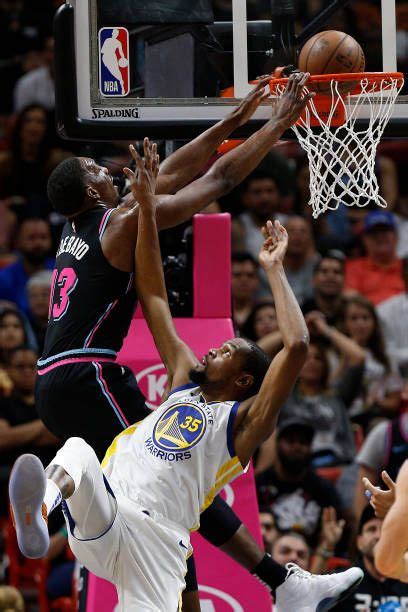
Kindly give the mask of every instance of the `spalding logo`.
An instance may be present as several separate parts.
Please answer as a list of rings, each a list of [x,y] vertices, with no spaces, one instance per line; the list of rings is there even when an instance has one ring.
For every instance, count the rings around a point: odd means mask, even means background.
[[[213,587],[203,585],[199,585],[199,590],[201,610],[203,612],[244,612],[244,609],[238,601],[231,596],[231,595]]]
[[[141,391],[144,395],[146,399],[146,404],[150,409],[154,410],[161,404],[161,400],[165,390],[167,382],[167,373],[164,364],[160,363],[149,367],[136,374],[136,380]]]

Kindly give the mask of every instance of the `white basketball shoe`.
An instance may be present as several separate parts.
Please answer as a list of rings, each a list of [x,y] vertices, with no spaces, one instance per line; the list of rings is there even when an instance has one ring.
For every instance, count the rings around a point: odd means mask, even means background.
[[[46,485],[46,477],[43,465],[35,455],[26,454],[19,457],[12,468],[9,484],[9,494],[12,518],[16,533],[19,548],[23,555],[29,558],[41,558],[47,554],[49,546],[49,539],[46,508],[43,502]]]
[[[338,574],[318,575],[312,574],[302,569],[293,563],[289,563],[285,566],[288,571],[285,582],[276,589],[276,612],[325,612],[350,595],[357,587],[363,577],[363,571],[359,568],[351,568]]]

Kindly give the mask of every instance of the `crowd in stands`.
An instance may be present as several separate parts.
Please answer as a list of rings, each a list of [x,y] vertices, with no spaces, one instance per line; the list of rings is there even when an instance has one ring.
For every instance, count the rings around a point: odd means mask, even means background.
[[[367,503],[362,478],[386,487],[381,476],[384,470],[394,479],[408,454],[408,188],[404,172],[408,141],[383,142],[379,148],[375,169],[388,209],[371,206],[357,209],[343,205],[313,221],[308,203],[309,175],[308,163],[296,143],[281,143],[239,188],[210,208],[232,213],[232,305],[236,333],[254,340],[272,357],[282,346],[274,304],[257,259],[262,240],[260,229],[268,218],[278,218],[288,230],[289,244],[285,262],[286,274],[306,318],[311,338],[309,353],[297,383],[283,409],[276,433],[259,448],[254,465],[263,539],[266,550],[280,563],[294,562],[312,572],[324,572],[356,562],[362,567],[366,576],[354,595],[335,610],[386,610],[386,602],[397,602],[393,610],[408,610],[408,586],[380,575],[373,564],[373,549],[379,538],[381,523]],[[63,219],[50,208],[46,193],[47,178],[59,162],[73,154],[88,153],[117,174],[128,162],[125,143],[93,145],[60,141],[54,126],[54,87],[51,26],[52,16],[61,1],[43,0],[39,6],[23,0],[0,0],[0,75],[3,83],[0,99],[0,518],[6,520],[7,511],[6,485],[11,465],[21,452],[35,452],[46,464],[60,442],[48,432],[36,414],[34,394],[36,363],[44,342],[54,257]],[[360,42],[373,51],[370,62],[377,52],[370,31],[381,28],[379,2],[364,0],[354,3],[336,17],[336,29],[358,30]],[[66,559],[66,535],[59,519],[52,527],[54,534],[51,556],[57,559],[50,576],[49,593],[52,598],[69,593],[73,562]],[[319,0],[300,1],[300,22],[305,22],[325,4]],[[269,2],[248,0],[251,19],[265,16],[269,9]],[[219,20],[230,14],[230,0],[215,0],[215,13]],[[407,31],[398,31],[399,53],[406,62],[408,57]],[[21,599],[16,592],[13,610],[22,610]],[[0,601],[14,594],[0,591]]]

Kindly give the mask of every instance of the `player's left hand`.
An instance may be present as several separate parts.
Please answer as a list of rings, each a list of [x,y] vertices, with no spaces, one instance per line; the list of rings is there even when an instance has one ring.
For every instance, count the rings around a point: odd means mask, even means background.
[[[384,470],[381,475],[383,481],[389,489],[385,491],[372,484],[370,480],[365,477],[362,481],[369,498],[369,503],[373,508],[377,517],[381,519],[384,519],[395,500],[395,483],[391,478],[388,473]]]
[[[266,270],[272,268],[278,264],[282,264],[288,245],[288,235],[285,228],[281,225],[279,221],[275,220],[274,223],[271,221],[267,221],[267,225],[262,228],[262,232],[265,239],[259,254],[259,261],[261,266]]]
[[[157,147],[156,143],[151,143],[147,137],[143,141],[144,154],[144,161],[140,156],[133,145],[129,145],[129,151],[135,162],[136,166],[135,172],[126,167],[122,170],[130,182],[130,187],[135,201],[139,202],[149,200],[153,203],[153,198],[149,196],[154,196],[155,192],[159,167],[159,156],[157,153]]]
[[[270,97],[269,86],[269,82],[272,76],[268,75],[260,78],[259,82],[255,86],[240,103],[238,107],[231,113],[233,120],[235,118],[237,127],[244,125],[252,116],[262,102],[266,101]]]

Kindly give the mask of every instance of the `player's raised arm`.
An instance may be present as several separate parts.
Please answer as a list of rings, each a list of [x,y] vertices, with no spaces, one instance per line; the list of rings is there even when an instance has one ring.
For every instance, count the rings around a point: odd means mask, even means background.
[[[242,464],[246,465],[260,443],[272,434],[275,428],[280,408],[289,395],[307,356],[309,335],[304,318],[284,272],[283,261],[288,241],[287,233],[277,220],[273,225],[269,220],[265,233],[266,237],[260,253],[259,260],[267,275],[274,299],[279,330],[281,331],[284,346],[273,360],[266,374],[258,394],[252,402],[244,402],[239,410],[234,433],[235,450]]]
[[[252,116],[258,107],[269,94],[264,92],[270,78],[269,76],[260,80],[256,85],[234,110],[223,119],[175,152],[163,161],[160,166],[156,190],[156,194],[170,194],[174,193],[192,181],[203,169],[211,156],[222,142],[229,137],[232,132],[247,122]]]
[[[170,388],[188,382],[188,371],[197,364],[197,360],[189,347],[179,338],[170,313],[164,279],[158,234],[156,222],[156,207],[157,199],[155,191],[158,169],[158,157],[155,143],[151,145],[146,138],[144,144],[145,161],[143,161],[134,149],[130,150],[136,162],[136,173],[131,172],[127,167],[124,171],[131,182],[133,195],[140,205],[137,241],[135,253],[135,270],[136,286],[142,309],[158,350],[168,373],[170,384]]]
[[[395,489],[395,501],[385,518],[382,526],[380,539],[375,548],[375,565],[378,571],[385,576],[399,580],[404,582],[408,582],[408,473],[408,461],[405,461],[401,468],[397,478]]]
[[[216,199],[227,193],[246,178],[259,164],[285,131],[299,118],[313,94],[305,95],[304,90],[305,83],[309,77],[309,73],[294,73],[290,76],[285,93],[272,104],[272,117],[263,127],[246,140],[243,144],[221,157],[206,174],[181,190],[173,196],[160,196],[157,211],[157,223],[160,230],[177,225],[189,219],[195,213]]]

